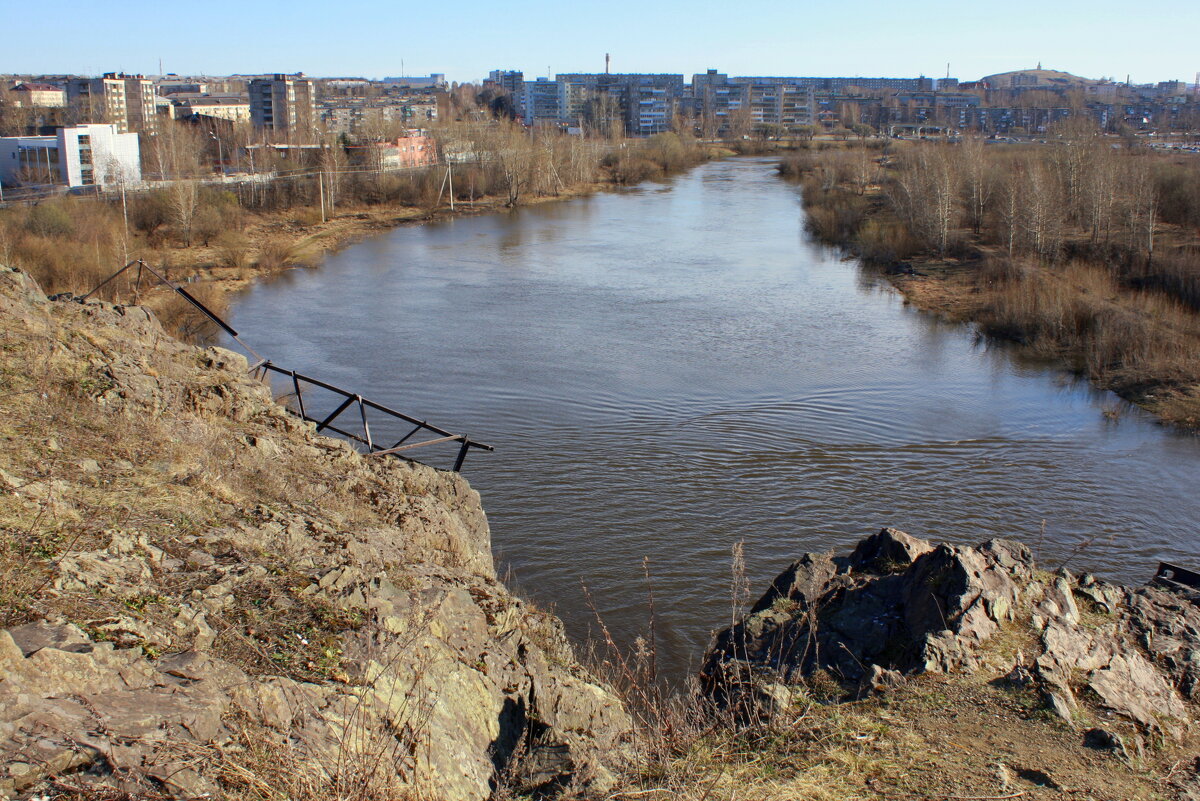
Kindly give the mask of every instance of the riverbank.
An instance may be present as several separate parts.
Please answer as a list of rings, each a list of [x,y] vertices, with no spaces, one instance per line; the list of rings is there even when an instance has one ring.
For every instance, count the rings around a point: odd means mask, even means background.
[[[48,301],[25,275],[0,270],[0,370],[8,389],[0,398],[0,701],[0,795],[84,798],[374,799],[413,796],[460,801],[557,794],[598,801],[767,799],[1190,798],[1197,781],[1195,730],[1178,724],[1194,717],[1196,612],[1179,603],[1172,617],[1157,616],[1169,598],[1037,567],[1024,546],[936,547],[890,530],[861,543],[850,557],[810,555],[790,566],[755,604],[735,559],[731,617],[745,636],[719,635],[713,660],[772,657],[806,636],[819,637],[820,671],[805,671],[804,659],[749,665],[762,684],[745,685],[746,704],[727,704],[734,683],[705,684],[707,696],[660,694],[652,646],[579,664],[557,618],[514,596],[495,577],[487,522],[478,495],[462,477],[395,460],[366,458],[288,415],[232,352],[180,344],[138,307]],[[775,667],[798,666],[786,679]]]
[[[314,218],[313,209],[306,207],[276,211],[247,213],[244,248],[237,258],[247,266],[229,265],[229,255],[220,243],[198,243],[169,254],[170,276],[173,280],[199,285],[221,309],[227,304],[229,296],[239,293],[256,282],[290,269],[316,266],[324,256],[402,226],[423,224],[445,219],[511,211],[504,197],[490,196],[457,203],[452,211],[447,204],[431,210],[408,206],[354,206],[338,208],[323,222]],[[614,189],[616,185],[610,182],[597,182],[582,186],[565,188],[557,195],[531,197],[522,202],[523,207],[568,200]]]
[[[1195,305],[1200,269],[1196,248],[1200,240],[1191,227],[1153,218],[1142,222],[1141,237],[1154,236],[1156,250],[1148,257],[1114,236],[1103,245],[1084,229],[1074,227],[1063,210],[1045,204],[1026,209],[1014,194],[1007,194],[1009,206],[1000,209],[1001,180],[991,173],[971,191],[973,162],[976,176],[983,174],[979,155],[923,151],[936,146],[919,144],[897,154],[865,146],[810,152],[781,165],[781,172],[801,182],[809,230],[821,241],[841,248],[885,275],[911,305],[952,321],[971,323],[983,334],[1008,343],[1024,355],[1088,378],[1092,383],[1184,430],[1200,430],[1200,313]],[[961,210],[971,199],[958,196],[959,181],[964,181],[979,208]],[[1049,168],[1034,160],[1031,169],[1047,184]],[[1156,166],[1137,163],[1130,170],[1151,170]],[[1022,155],[1003,154],[991,158],[1021,159]],[[969,160],[965,165],[950,161],[955,157]]]
[[[398,173],[337,173],[318,179],[319,168],[300,178],[286,175],[259,185],[203,186],[193,177],[178,177],[166,188],[115,199],[66,197],[0,210],[0,261],[25,269],[49,292],[84,294],[131,260],[141,258],[174,281],[191,283],[191,293],[220,314],[231,296],[259,279],[285,270],[317,264],[323,255],[397,226],[563,200],[672,175],[707,160],[731,155],[733,151],[673,134],[660,134],[643,140],[597,141],[562,136],[534,137],[507,123],[485,129],[452,127],[441,134],[461,147],[468,145],[475,159],[456,163],[452,185],[445,165]],[[132,274],[103,288],[103,299],[142,302],[156,311],[168,329],[187,339],[212,333],[185,302],[159,287],[138,282]]]

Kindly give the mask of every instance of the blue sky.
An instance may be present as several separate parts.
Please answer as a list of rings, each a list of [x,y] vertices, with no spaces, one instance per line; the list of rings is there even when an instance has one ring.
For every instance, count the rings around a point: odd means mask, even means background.
[[[1111,0],[1010,0],[984,4],[943,0],[742,2],[613,0],[606,2],[462,1],[450,3],[291,0],[285,3],[232,2],[228,0],[165,3],[135,0],[103,5],[66,0],[53,19],[42,13],[5,14],[0,73],[95,73],[118,70],[156,74],[160,57],[167,72],[208,74],[303,71],[311,75],[420,75],[441,71],[451,80],[478,80],[493,68],[523,69],[528,79],[551,72],[602,72],[605,52],[613,54],[613,72],[668,72],[690,74],[714,67],[734,75],[942,76],[949,61],[952,75],[967,80],[1000,71],[1042,65],[1090,77],[1131,77],[1136,82],[1193,78],[1200,65],[1200,1],[1172,0],[1143,5]]]

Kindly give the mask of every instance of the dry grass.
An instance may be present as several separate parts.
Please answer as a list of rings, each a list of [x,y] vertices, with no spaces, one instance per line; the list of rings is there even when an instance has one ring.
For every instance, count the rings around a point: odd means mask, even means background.
[[[1200,403],[1191,393],[1200,383],[1200,317],[1180,302],[1159,292],[1129,290],[1103,268],[1077,262],[1050,268],[1033,263],[993,259],[978,273],[978,321],[985,333],[1019,342],[1027,352],[1039,357],[1055,359],[1090,377],[1096,384],[1136,401],[1172,401],[1173,413],[1186,415],[1178,420],[1187,423],[1189,402]]]
[[[223,395],[231,375],[216,371],[209,355],[160,336],[132,342],[122,328],[92,325],[88,315],[122,316],[94,307],[60,304],[48,315],[32,305],[26,313],[0,316],[0,628],[40,619],[71,621],[99,641],[108,635],[90,622],[126,617],[169,639],[142,642],[148,658],[192,648],[191,636],[174,627],[181,605],[194,602],[193,590],[205,593],[219,574],[188,561],[202,550],[220,567],[245,565],[255,571],[233,587],[233,602],[206,617],[216,638],[211,650],[253,676],[279,676],[336,688],[336,713],[345,723],[336,753],[315,758],[291,734],[233,717],[225,721],[238,736],[221,746],[165,743],[159,757],[217,779],[224,797],[239,799],[337,799],[348,801],[437,798],[410,788],[430,712],[428,692],[412,689],[426,679],[415,640],[430,633],[429,621],[416,612],[406,631],[373,649],[363,628],[366,613],[304,592],[315,581],[311,564],[306,574],[300,550],[374,527],[426,490],[391,472],[367,469],[331,441],[327,458],[318,458],[301,426],[275,410],[211,409],[200,405]],[[145,586],[118,582],[98,587],[54,586],[66,561],[90,552],[105,552],[118,535],[134,542],[151,573]],[[68,775],[49,788],[63,797],[124,799],[122,792],[85,789]],[[126,406],[102,397],[152,378],[155,385]],[[189,567],[162,568],[150,549]],[[274,443],[270,451],[246,443],[253,438]],[[297,514],[304,514],[305,532],[292,531]],[[254,532],[254,537],[238,538],[239,529]]]
[[[251,270],[263,273],[318,263],[322,253],[338,243],[402,220],[428,217],[447,208],[452,199],[444,166],[403,173],[351,174],[339,177],[328,194],[328,222],[322,223],[318,180],[315,176],[236,188],[236,192],[180,184],[175,189],[129,194],[124,208],[120,200],[69,196],[0,210],[0,263],[30,272],[46,292],[84,294],[131,260],[141,258],[180,282],[200,275],[243,282]],[[433,137],[479,156],[479,162],[456,165],[452,192],[461,213],[583,193],[604,184],[631,184],[684,169],[713,156],[712,151],[689,138],[668,134],[627,142],[611,142],[543,133],[532,136],[520,126],[501,122],[488,126],[448,122],[434,126]],[[134,274],[107,286],[99,295],[106,300],[137,298]],[[182,322],[168,300],[159,309],[176,323],[172,330],[186,337],[206,333]],[[356,216],[368,222],[352,233],[342,223]]]
[[[635,717],[637,729],[627,748],[625,767],[608,799],[692,801],[734,797],[749,801],[789,798],[835,801],[857,797],[864,784],[894,772],[893,763],[865,751],[863,732],[881,732],[881,723],[851,707],[825,704],[830,695],[824,676],[817,677],[811,684],[788,687],[789,699],[735,709],[719,707],[703,696],[694,680],[681,690],[671,690],[657,674],[654,592],[648,564],[643,562],[649,612],[646,631],[628,651],[619,647],[593,604],[600,638],[589,644],[588,668],[619,693]],[[730,623],[734,623],[748,608],[752,599],[741,542],[732,548],[730,579]]]
[[[1017,151],[998,148],[953,150],[931,145],[929,154],[961,194],[948,211],[949,234],[936,244],[928,231],[918,230],[898,199],[909,198],[920,178],[918,146],[887,160],[880,188],[861,178],[862,158],[848,150],[808,150],[792,155],[780,165],[781,174],[801,180],[810,231],[821,241],[842,246],[869,263],[918,274],[897,279],[898,286],[917,304],[954,318],[975,320],[986,334],[1014,342],[1029,356],[1052,360],[1168,420],[1189,427],[1200,426],[1200,243],[1195,225],[1200,218],[1200,169],[1145,155],[1117,156],[1110,173],[1142,185],[1114,195],[1104,226],[1082,224],[1086,194],[1072,204],[1058,150]],[[986,199],[976,232],[962,227],[967,218],[971,175],[979,176]],[[1157,198],[1156,248],[1153,254],[1137,250],[1146,237],[1151,194]],[[1007,199],[1004,180],[1033,180],[1022,194]],[[916,187],[937,199],[937,187]],[[984,159],[982,168],[973,170],[971,159]]]

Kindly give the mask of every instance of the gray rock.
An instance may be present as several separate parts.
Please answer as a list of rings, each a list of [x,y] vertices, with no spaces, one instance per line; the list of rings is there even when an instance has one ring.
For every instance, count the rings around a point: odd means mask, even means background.
[[[866,538],[857,545],[850,557],[850,566],[855,570],[888,573],[907,568],[921,555],[930,551],[933,547],[930,543],[893,528],[884,528],[879,533]]]
[[[496,578],[487,521],[477,492],[459,475],[397,460],[364,458],[343,442],[323,437],[274,402],[269,386],[248,375],[245,358],[221,349],[201,350],[168,337],[148,311],[106,303],[48,303],[27,276],[0,267],[0,332],[8,343],[44,343],[53,375],[81,377],[68,393],[52,381],[41,401],[72,403],[53,439],[80,467],[31,482],[16,475],[47,448],[45,427],[16,425],[15,445],[29,452],[0,481],[9,500],[43,506],[48,519],[86,521],[87,535],[46,565],[54,574],[29,607],[48,610],[47,620],[0,633],[0,797],[11,796],[65,770],[82,793],[183,798],[227,793],[220,780],[248,767],[214,763],[240,757],[235,743],[251,737],[318,794],[341,795],[356,770],[376,769],[374,795],[482,801],[518,758],[514,742],[527,743],[530,781],[537,792],[566,785],[597,793],[613,778],[605,766],[633,724],[621,701],[577,663],[559,621],[516,600]],[[95,504],[98,477],[110,483],[114,498],[148,497],[145,509]],[[111,458],[84,459],[108,446],[107,436],[149,437],[115,444]],[[6,368],[31,351],[3,354]],[[279,782],[268,770],[251,781]],[[287,785],[263,793],[286,796]]]
[[[89,653],[92,649],[92,642],[80,628],[71,624],[53,624],[45,622],[36,622],[8,629],[8,633],[26,658],[41,649],[47,647],[59,650],[80,653]]]
[[[973,672],[992,664],[985,644],[1004,627],[1028,624],[1039,635],[1040,650],[1029,664],[1022,658],[998,680],[1039,690],[1051,711],[1072,725],[1095,710],[1116,715],[1144,730],[1177,735],[1191,723],[1185,698],[1195,699],[1200,687],[1200,611],[1185,599],[1152,587],[1133,592],[1086,577],[1077,585],[1069,572],[1061,571],[1047,581],[1036,575],[1030,550],[1018,543],[995,539],[975,548],[929,544],[888,528],[860,542],[848,559],[807,555],[785,570],[747,616],[719,634],[701,666],[701,689],[719,705],[750,709],[763,697],[763,686],[800,681],[820,670],[828,671],[857,697],[878,690],[899,675],[926,672]],[[1077,595],[1111,619],[1082,625]]]
[[[744,620],[720,633],[702,668],[702,684],[719,697],[722,685],[746,675],[734,662],[776,670],[783,678],[802,677],[820,669],[829,670],[853,688],[863,679],[870,664],[904,672],[923,670],[950,670],[974,664],[973,649],[1013,617],[1020,594],[1013,575],[1030,569],[1028,551],[996,540],[978,549],[934,546],[891,528],[862,541],[848,560],[808,554],[785,570]],[[907,567],[894,573],[908,559]]]
[[[872,665],[870,672],[860,683],[856,696],[861,699],[873,695],[882,695],[902,685],[905,681],[905,676],[898,671],[885,669],[878,665]]]

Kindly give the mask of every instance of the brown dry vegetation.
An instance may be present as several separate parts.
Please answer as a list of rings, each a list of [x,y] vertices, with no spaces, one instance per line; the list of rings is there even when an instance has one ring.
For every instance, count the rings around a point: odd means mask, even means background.
[[[882,697],[832,704],[822,698],[820,685],[795,687],[789,710],[750,725],[679,716],[667,728],[642,736],[631,772],[613,798],[682,801],[735,797],[747,801],[885,799],[1027,798],[1032,799],[1170,799],[1164,780],[1180,753],[1178,747],[1145,750],[1142,757],[1128,762],[1082,745],[1082,734],[1048,714],[1035,694],[1002,688],[981,680],[933,675],[920,677]]]
[[[1050,359],[1185,428],[1200,426],[1200,160],[1113,148],[1111,141],[1084,127],[1074,127],[1052,146],[987,147],[981,139],[954,144],[918,143],[899,148],[879,144],[800,151],[781,164],[781,173],[802,181],[809,228],[820,240],[843,246],[866,261],[884,267],[907,297],[918,305],[956,319],[976,321],[986,334],[1014,342],[1032,356]]]
[[[1014,685],[1002,679],[1024,653],[1036,653],[1038,639],[1030,624],[1030,607],[982,647],[982,667],[973,673],[915,675],[883,693],[848,701],[845,688],[824,670],[786,688],[786,696],[772,696],[771,703],[733,711],[715,709],[694,686],[673,694],[656,680],[653,623],[629,653],[620,651],[599,619],[601,640],[591,654],[592,670],[621,692],[638,719],[638,734],[629,746],[629,762],[609,800],[704,801],[711,799],[841,801],[868,799],[1078,799],[1135,801],[1184,797],[1172,782],[1190,774],[1194,735],[1179,741],[1152,738],[1125,758],[1084,746],[1083,730],[1092,725],[1121,726],[1110,719],[1091,721],[1082,715],[1070,724],[1055,716],[1035,687]],[[734,547],[732,582],[732,620],[748,607],[741,546]],[[1129,743],[1143,741],[1131,733]]]
[[[409,172],[355,172],[333,155],[311,166],[308,176],[221,188],[202,185],[196,178],[200,143],[180,134],[171,148],[158,147],[146,154],[155,172],[179,178],[172,187],[110,198],[64,197],[0,209],[0,263],[29,271],[47,292],[85,293],[132,259],[141,258],[173,280],[216,280],[215,288],[196,291],[219,312],[223,296],[259,275],[317,263],[324,252],[361,237],[400,224],[449,212],[452,191],[457,214],[469,214],[587,193],[615,184],[627,185],[677,172],[712,156],[712,149],[677,134],[662,134],[645,140],[614,143],[528,130],[506,120],[483,125],[448,123],[432,130],[442,149],[461,154],[451,177],[443,165]],[[132,275],[104,289],[102,298],[148,302],[171,329],[186,336],[195,334],[174,296],[151,292]]]

